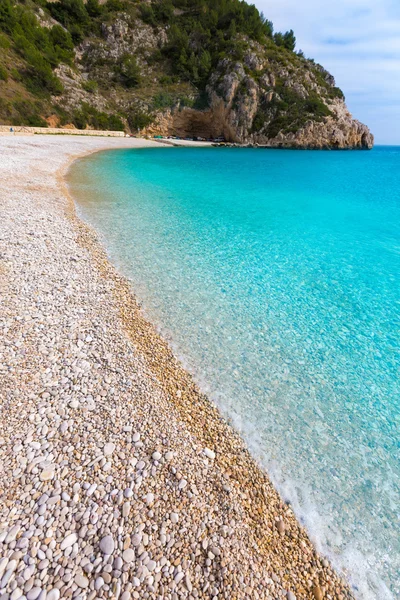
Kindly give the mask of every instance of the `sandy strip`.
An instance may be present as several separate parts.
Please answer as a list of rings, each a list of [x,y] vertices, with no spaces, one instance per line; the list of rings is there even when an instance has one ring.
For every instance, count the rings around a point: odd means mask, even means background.
[[[94,232],[78,219],[61,177],[72,158],[108,148],[153,146],[143,140],[39,137],[2,137],[0,141],[0,285],[1,303],[0,336],[0,389],[2,413],[0,433],[0,597],[5,599],[54,600],[61,598],[103,598],[175,600],[179,598],[274,599],[348,599],[354,597],[325,560],[317,555],[307,535],[240,440],[194,383],[156,331],[143,317],[130,287],[109,262]]]

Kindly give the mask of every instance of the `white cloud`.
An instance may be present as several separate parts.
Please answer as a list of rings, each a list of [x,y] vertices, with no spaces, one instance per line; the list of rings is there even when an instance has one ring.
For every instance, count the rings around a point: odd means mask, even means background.
[[[348,105],[355,117],[369,125],[376,137],[377,143],[400,143],[400,0],[302,0],[254,0],[257,6],[274,24],[275,30],[284,31],[293,28],[297,38],[297,47],[319,62],[335,76],[337,83],[344,91]]]

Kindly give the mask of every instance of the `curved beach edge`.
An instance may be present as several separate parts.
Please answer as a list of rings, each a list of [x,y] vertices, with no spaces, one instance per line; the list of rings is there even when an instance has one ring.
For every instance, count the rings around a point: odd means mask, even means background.
[[[44,290],[41,303],[49,302],[54,319],[50,354],[38,351],[43,345],[42,333],[25,340],[24,374],[19,376],[19,394],[9,393],[1,454],[16,446],[15,431],[24,432],[20,437],[30,440],[31,423],[37,424],[36,414],[56,414],[56,423],[73,421],[73,432],[65,438],[64,428],[44,424],[52,433],[54,475],[46,479],[32,469],[13,478],[17,463],[4,460],[5,474],[13,483],[4,487],[1,526],[5,531],[3,557],[11,553],[15,539],[6,546],[10,530],[24,508],[27,485],[53,498],[55,481],[77,490],[82,509],[91,511],[93,502],[101,505],[109,520],[100,519],[90,528],[72,518],[58,525],[55,547],[65,551],[65,537],[77,533],[85,546],[87,531],[96,530],[89,535],[94,557],[104,556],[103,539],[112,537],[116,555],[130,549],[147,531],[147,543],[130,568],[112,571],[110,584],[127,598],[158,597],[238,598],[353,599],[351,589],[315,549],[309,537],[247,449],[244,442],[201,391],[153,325],[146,320],[130,284],[109,261],[95,231],[78,218],[64,178],[73,161],[101,150],[138,146],[121,141],[57,140],[57,145],[42,139],[19,139],[9,144],[27,177],[9,190],[11,198],[24,203],[24,218],[12,223],[15,206],[4,212],[10,219],[6,234],[19,236],[20,244],[32,246],[32,218],[41,220],[39,243],[46,241],[46,257],[39,247],[37,259],[18,272],[19,251],[5,260],[7,315],[25,315],[30,303],[24,304],[24,282],[42,270],[41,284],[52,290],[48,301]],[[82,584],[89,598],[102,597],[101,588],[94,595],[96,576],[89,570],[83,572],[78,563],[70,566],[74,582],[72,588],[49,567],[47,589],[54,585],[63,593]],[[45,386],[31,375],[52,368],[55,355],[60,357],[61,371],[78,365],[74,385],[63,384],[64,378]],[[2,384],[11,391],[18,382],[17,373],[2,373]],[[63,284],[66,292],[64,303],[53,303],[53,289],[63,296]],[[74,514],[74,506],[63,497],[65,515]],[[47,159],[40,174],[36,173],[39,159]],[[13,401],[19,406],[25,396],[24,409],[13,410]],[[20,527],[16,542],[29,521]],[[69,318],[68,328],[57,323],[61,322]],[[57,151],[59,159],[53,162],[51,155]],[[137,476],[137,465],[142,462],[142,471]],[[127,502],[124,489],[130,489]]]

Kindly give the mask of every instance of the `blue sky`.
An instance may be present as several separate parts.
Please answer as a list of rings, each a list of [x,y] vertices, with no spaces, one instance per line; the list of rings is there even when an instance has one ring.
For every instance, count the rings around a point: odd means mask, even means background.
[[[293,28],[297,39],[297,49],[302,49],[306,55],[315,59],[335,76],[337,84],[344,91],[347,104],[354,117],[367,124],[375,135],[376,144],[400,144],[400,0],[252,0],[256,5],[274,25],[277,31],[284,31]]]

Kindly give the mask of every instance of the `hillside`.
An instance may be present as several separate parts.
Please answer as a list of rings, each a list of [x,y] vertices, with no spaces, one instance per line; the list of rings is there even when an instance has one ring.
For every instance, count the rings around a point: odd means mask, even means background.
[[[30,0],[19,2],[0,0],[0,123],[122,129],[135,133],[139,129],[151,134],[208,137],[224,136],[228,141],[275,146],[294,147],[369,148],[373,146],[373,137],[366,126],[353,119],[345,106],[343,94],[328,71],[296,50],[294,32],[274,33],[272,24],[253,6],[239,0],[158,0],[143,2],[132,0],[109,0],[102,4],[95,0],[64,0],[53,2]]]

